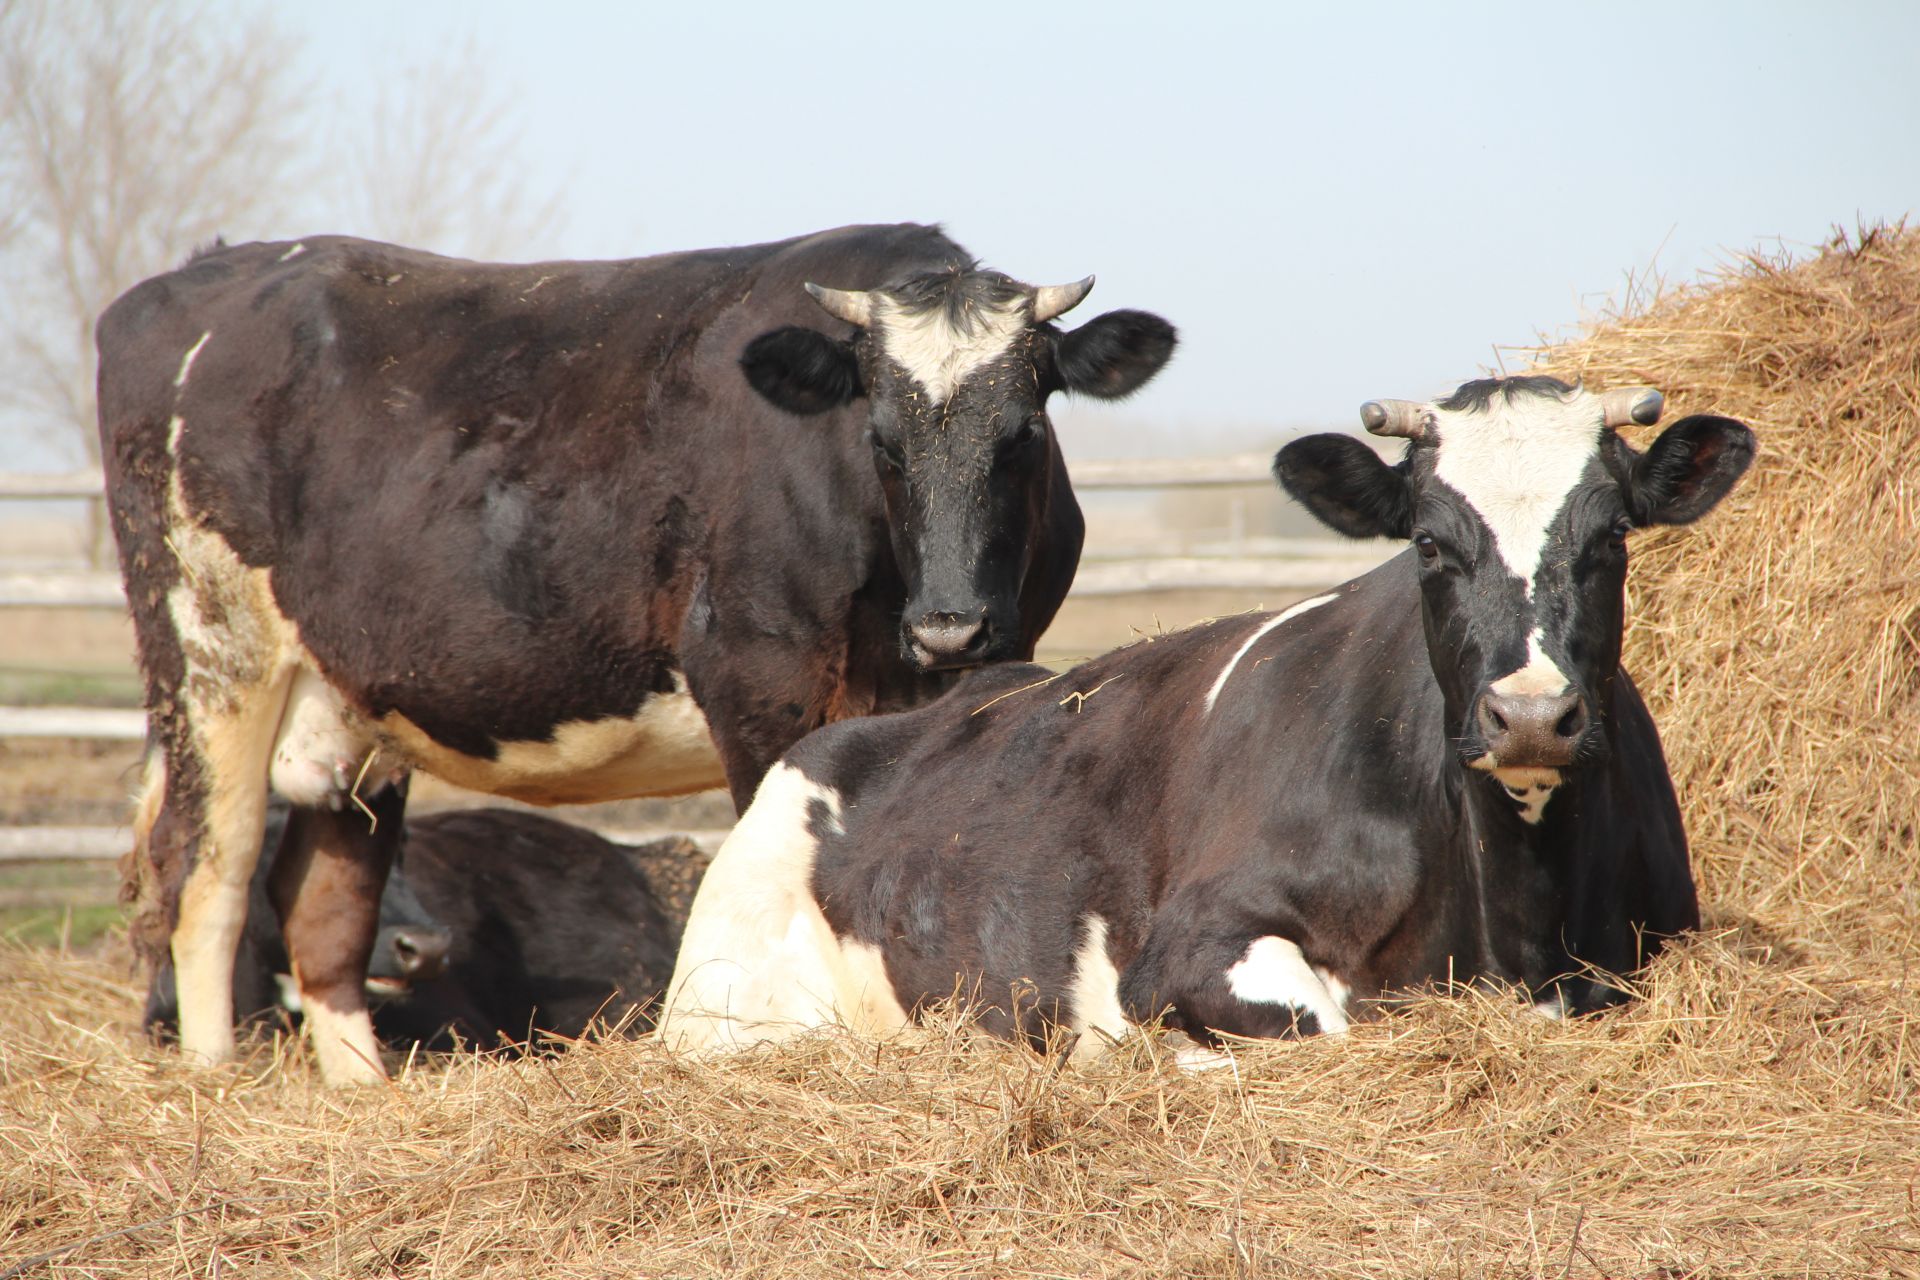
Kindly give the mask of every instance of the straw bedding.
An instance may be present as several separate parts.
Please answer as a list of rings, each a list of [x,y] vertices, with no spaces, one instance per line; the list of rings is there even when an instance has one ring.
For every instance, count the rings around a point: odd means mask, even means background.
[[[1668,392],[1672,413],[1720,411],[1754,423],[1763,451],[1745,487],[1701,528],[1637,536],[1628,659],[1659,715],[1692,831],[1710,927],[1654,966],[1639,1005],[1578,1024],[1546,1023],[1486,994],[1432,1002],[1336,1041],[1248,1047],[1232,1070],[1183,1074],[1148,1040],[1082,1071],[979,1037],[951,1018],[885,1046],[834,1035],[728,1062],[687,1064],[643,1042],[588,1043],[554,1059],[509,1063],[468,1056],[412,1065],[391,1088],[328,1094],[286,1045],[262,1041],[234,1068],[199,1072],[136,1041],[136,993],[117,964],[15,948],[0,950],[0,1276],[624,1276],[709,1275],[1586,1277],[1920,1276],[1920,1113],[1916,1113],[1914,798],[1920,771],[1920,499],[1907,458],[1920,427],[1920,236],[1892,228],[1837,242],[1799,265],[1757,258],[1539,356],[1543,368],[1600,386],[1647,382]]]

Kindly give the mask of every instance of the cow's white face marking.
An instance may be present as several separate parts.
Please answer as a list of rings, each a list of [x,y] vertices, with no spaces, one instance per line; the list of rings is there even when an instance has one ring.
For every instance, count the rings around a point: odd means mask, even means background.
[[[1465,499],[1489,528],[1496,554],[1531,594],[1551,524],[1599,448],[1604,428],[1600,397],[1582,390],[1571,393],[1564,401],[1552,396],[1520,395],[1512,405],[1498,392],[1484,410],[1433,410],[1439,432],[1434,474]]]
[[[211,337],[211,330],[203,333],[199,339],[185,354],[174,382],[175,388],[183,388],[187,382],[192,364]]]
[[[1242,959],[1226,971],[1227,986],[1235,997],[1248,1003],[1287,1005],[1300,1012],[1313,1014],[1323,1034],[1340,1034],[1349,1028],[1345,1005],[1348,992],[1346,986],[1310,966],[1296,943],[1270,934],[1252,941]]]
[[[945,306],[910,312],[883,293],[873,293],[873,322],[878,328],[885,353],[908,373],[936,406],[945,402],[971,373],[1004,354],[1029,325],[1030,300],[1018,296],[999,307],[977,305],[970,314],[970,326],[951,324]]]
[[[1531,766],[1503,767],[1489,754],[1474,761],[1474,766],[1493,773],[1520,808],[1522,820],[1532,826],[1541,820],[1546,804],[1563,779],[1563,773],[1557,768]],[[1523,667],[1491,683],[1489,691],[1498,696],[1553,696],[1565,693],[1574,683],[1542,650],[1543,632],[1537,628],[1528,637],[1528,661]]]
[[[1337,594],[1326,594],[1296,603],[1261,624],[1238,649],[1211,686],[1205,699],[1204,712],[1210,713],[1234,670],[1258,641],[1274,629],[1300,615],[1336,599]]]
[[[1090,913],[1084,918],[1080,945],[1076,948],[1070,995],[1070,1027],[1079,1038],[1070,1056],[1071,1061],[1087,1061],[1098,1056],[1126,1034],[1129,1026],[1119,998],[1119,972],[1113,963],[1107,946],[1108,926],[1104,917]]]
[[[1536,627],[1528,637],[1528,662],[1522,667],[1492,682],[1488,688],[1496,695],[1506,697],[1556,696],[1566,692],[1574,683],[1543,651],[1544,632]]]
[[[794,767],[780,762],[765,776],[754,799],[710,865],[694,898],[658,1030],[664,1044],[687,1051],[730,1049],[789,1037],[811,1028],[839,1024],[867,1034],[886,1034],[907,1025],[907,1015],[894,993],[877,947],[836,936],[813,894],[812,879],[818,848],[812,817],[824,808],[831,830],[840,829],[841,799],[836,791],[812,781]]]
[[[549,741],[512,741],[501,743],[493,760],[472,756],[438,742],[402,714],[391,713],[379,720],[379,730],[405,760],[453,784],[538,804],[587,803],[634,796],[682,794],[725,785],[724,770],[706,718],[689,691],[683,674],[675,672],[675,691],[650,694],[634,716],[562,723]]]

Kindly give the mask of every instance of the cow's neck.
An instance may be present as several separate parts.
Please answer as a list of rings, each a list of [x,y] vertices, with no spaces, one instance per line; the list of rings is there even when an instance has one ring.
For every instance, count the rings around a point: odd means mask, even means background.
[[[1526,821],[1523,808],[1494,777],[1460,766],[1459,794],[1462,810],[1457,849],[1469,886],[1462,904],[1472,916],[1470,926],[1480,952],[1480,971],[1487,977],[1520,983],[1544,998],[1544,985],[1567,970],[1564,936],[1575,828],[1583,807],[1586,769],[1568,771],[1555,788],[1536,822]]]

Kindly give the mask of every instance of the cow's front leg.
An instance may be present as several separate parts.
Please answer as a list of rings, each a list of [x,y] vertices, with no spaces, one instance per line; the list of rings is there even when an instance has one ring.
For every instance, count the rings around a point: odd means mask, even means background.
[[[406,787],[403,779],[359,796],[365,810],[355,803],[342,809],[294,807],[268,891],[280,915],[301,1005],[325,1082],[334,1085],[386,1078],[365,998],[366,973],[378,928],[380,897],[401,839]]]
[[[1329,969],[1312,963],[1284,929],[1261,927],[1217,932],[1183,929],[1166,919],[1158,920],[1140,956],[1129,967],[1122,984],[1122,1001],[1130,1018],[1140,1022],[1163,1016],[1166,1024],[1206,1042],[1222,1034],[1262,1038],[1293,1038],[1309,1034],[1346,1032],[1350,1022],[1348,985]]]

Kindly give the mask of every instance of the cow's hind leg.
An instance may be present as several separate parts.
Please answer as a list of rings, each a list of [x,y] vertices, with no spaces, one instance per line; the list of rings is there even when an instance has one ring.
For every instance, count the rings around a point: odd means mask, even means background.
[[[254,684],[223,687],[217,697],[195,697],[190,687],[184,718],[185,740],[170,744],[162,803],[152,839],[183,838],[194,844],[181,890],[171,944],[179,1001],[181,1047],[185,1054],[212,1065],[230,1060],[234,1047],[233,971],[235,955],[245,922],[250,881],[259,856],[265,822],[268,762],[289,682],[284,674]],[[196,834],[191,815],[200,817]]]
[[[382,778],[376,786],[364,787],[339,810],[327,805],[294,808],[268,890],[280,915],[306,1021],[324,1080],[331,1085],[381,1080],[386,1078],[365,998],[365,975],[377,932],[380,897],[402,836],[406,783]]]
[[[693,902],[658,1029],[667,1045],[689,1051],[735,1048],[787,1038],[810,1028],[839,1024],[867,1034],[886,1034],[904,1026],[908,1018],[889,980],[880,952],[870,945],[836,935],[813,893],[813,871],[822,838],[841,831],[839,794],[785,763],[776,764],[705,874]]]

